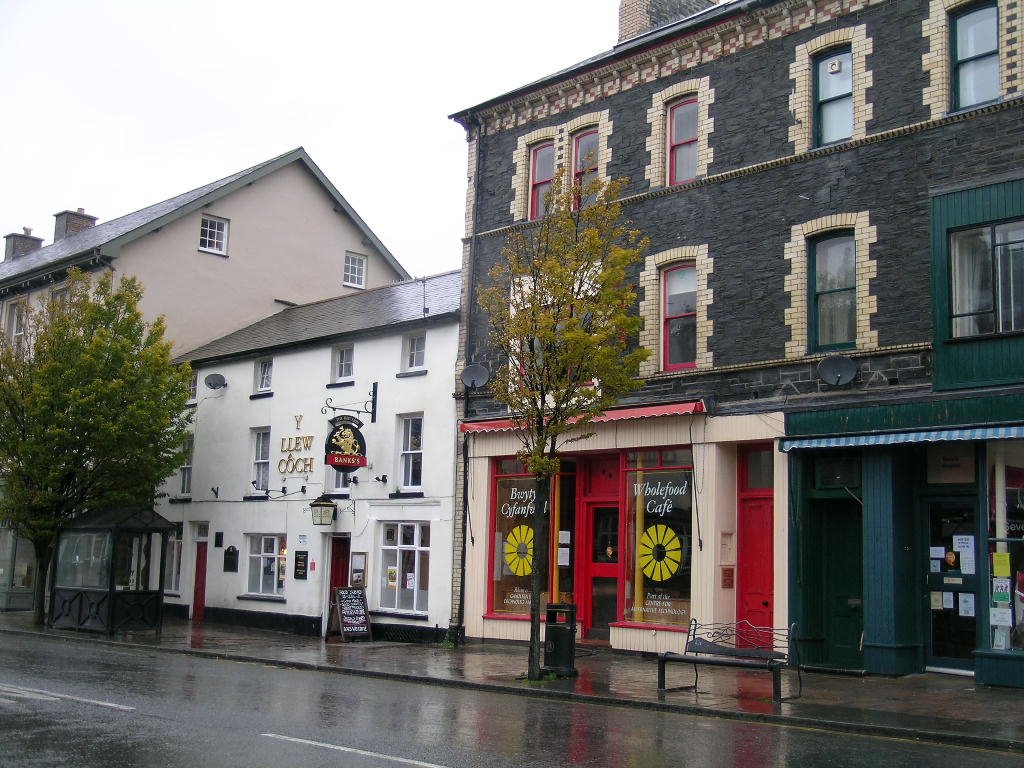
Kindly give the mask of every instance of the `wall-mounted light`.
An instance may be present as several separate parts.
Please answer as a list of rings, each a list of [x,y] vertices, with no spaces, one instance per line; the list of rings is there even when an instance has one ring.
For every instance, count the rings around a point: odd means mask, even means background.
[[[211,487],[211,491],[215,498],[219,498],[219,486],[215,487]]]
[[[322,495],[310,503],[310,507],[313,525],[331,525],[334,521],[336,516],[337,504],[330,499],[326,495]]]
[[[354,475],[350,475],[348,481],[350,485],[358,485],[359,481],[358,477]]]
[[[373,479],[376,481],[385,484],[388,482],[388,476],[385,474],[380,475],[382,476],[378,476]]]

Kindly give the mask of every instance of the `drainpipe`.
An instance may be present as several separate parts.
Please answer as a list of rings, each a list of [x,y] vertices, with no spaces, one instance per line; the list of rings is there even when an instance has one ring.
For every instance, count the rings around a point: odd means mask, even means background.
[[[469,117],[476,129],[476,139],[473,186],[473,210],[471,225],[469,256],[466,271],[466,303],[463,309],[467,327],[463,357],[464,364],[468,364],[470,355],[469,326],[469,316],[473,302],[475,266],[478,239],[477,235],[481,192],[481,166],[483,158],[483,123],[475,113],[469,113]],[[457,640],[464,641],[465,592],[467,553],[467,541],[466,537],[469,515],[468,489],[469,445],[469,433],[463,434],[462,456],[463,469],[462,488],[462,527],[460,567],[461,573],[456,627],[458,635]],[[462,416],[465,417],[468,398],[464,391]]]

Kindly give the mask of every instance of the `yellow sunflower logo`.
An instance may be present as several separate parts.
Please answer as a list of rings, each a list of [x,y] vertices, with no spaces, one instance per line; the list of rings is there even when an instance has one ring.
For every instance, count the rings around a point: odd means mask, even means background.
[[[533,556],[533,540],[534,536],[532,528],[526,525],[520,525],[510,531],[504,545],[504,556],[506,564],[516,576],[525,576],[532,574]]]
[[[659,582],[669,580],[679,569],[683,558],[682,544],[676,533],[670,528],[663,524],[656,524],[647,528],[641,536],[638,551],[639,560],[643,573],[651,580]]]

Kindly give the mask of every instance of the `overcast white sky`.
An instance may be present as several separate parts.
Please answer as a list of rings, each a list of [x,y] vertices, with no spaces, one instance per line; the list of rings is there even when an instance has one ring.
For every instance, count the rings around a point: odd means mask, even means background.
[[[80,208],[106,222],[302,146],[410,273],[422,276],[460,267],[465,202],[467,146],[462,128],[446,117],[609,49],[616,43],[618,0],[439,0],[275,0],[0,0],[0,236],[32,226],[35,234],[52,243],[54,212]]]

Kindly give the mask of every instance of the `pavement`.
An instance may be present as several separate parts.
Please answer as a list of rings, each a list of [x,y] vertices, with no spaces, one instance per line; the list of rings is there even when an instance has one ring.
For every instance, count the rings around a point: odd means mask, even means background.
[[[531,682],[525,679],[528,648],[522,644],[471,639],[459,646],[328,639],[211,623],[195,624],[176,618],[166,618],[159,638],[155,632],[129,632],[111,636],[80,631],[43,629],[32,625],[29,612],[0,612],[0,638],[5,634],[34,635],[65,643],[89,642],[332,673],[412,681],[522,695],[739,720],[1024,753],[1024,689],[977,686],[970,676],[926,673],[897,677],[848,675],[811,671],[802,672],[802,693],[796,671],[787,669],[783,675],[783,703],[772,702],[771,675],[767,672],[702,666],[697,690],[657,691],[657,657],[613,651],[606,647],[576,644],[573,676]],[[669,687],[692,684],[693,668],[688,664],[670,664],[666,680]]]

